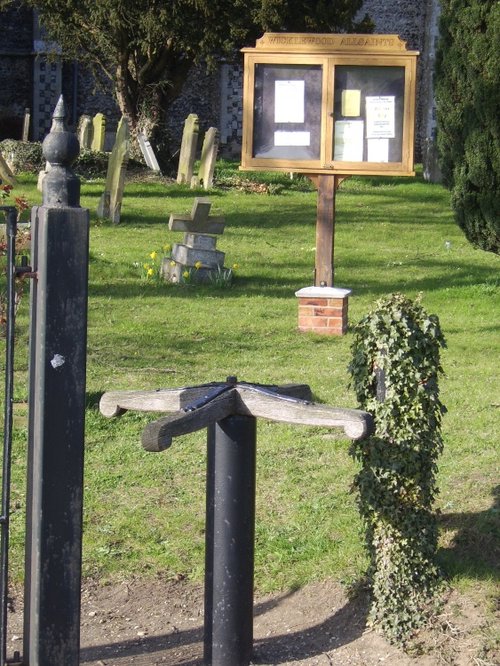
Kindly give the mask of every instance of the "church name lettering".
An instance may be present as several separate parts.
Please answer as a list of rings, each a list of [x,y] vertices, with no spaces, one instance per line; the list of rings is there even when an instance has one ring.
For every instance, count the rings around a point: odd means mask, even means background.
[[[329,46],[334,47],[338,45],[352,47],[360,46],[377,47],[390,47],[395,46],[395,40],[391,38],[374,37],[348,36],[340,38],[338,37],[312,35],[310,36],[299,35],[301,36],[289,35],[277,35],[269,38],[269,43],[279,45],[308,45]]]

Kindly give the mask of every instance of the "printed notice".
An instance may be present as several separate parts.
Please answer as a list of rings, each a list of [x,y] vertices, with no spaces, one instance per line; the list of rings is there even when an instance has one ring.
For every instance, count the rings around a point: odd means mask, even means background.
[[[346,89],[342,91],[341,100],[341,115],[345,117],[358,117],[360,114],[361,94],[361,90],[350,89]]]
[[[335,126],[334,151],[334,160],[343,161],[352,161],[354,162],[363,161],[363,143],[364,121],[358,120],[356,121],[336,121]]]
[[[304,114],[305,82],[302,80],[277,80],[275,83],[275,117],[274,119],[276,123],[304,123]]]
[[[383,138],[395,138],[395,96],[366,96],[366,135],[368,139]]]
[[[368,162],[389,162],[389,140],[384,138],[380,139],[367,139],[367,158]]]
[[[289,132],[287,131],[274,131],[274,146],[310,146],[310,132],[306,131]]]

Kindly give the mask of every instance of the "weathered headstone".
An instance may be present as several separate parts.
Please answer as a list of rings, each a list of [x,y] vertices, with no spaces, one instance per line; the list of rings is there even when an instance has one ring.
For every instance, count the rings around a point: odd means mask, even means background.
[[[44,169],[40,171],[38,175],[37,186],[38,191],[42,192],[43,190],[43,181],[46,176],[50,170],[51,166],[49,162],[46,162],[45,167]]]
[[[193,177],[191,181],[191,186],[195,187],[202,184],[205,190],[209,189],[213,183],[213,177],[219,144],[219,134],[217,128],[211,127],[205,134],[201,154],[199,171],[197,177]]]
[[[427,182],[436,183],[442,183],[442,174],[439,162],[439,156],[436,141],[434,138],[426,138],[424,142],[423,155],[423,177]]]
[[[29,141],[29,133],[31,116],[30,109],[26,107],[25,111],[23,123],[22,139],[23,143]]]
[[[105,137],[106,119],[103,113],[97,113],[94,117],[92,121],[93,129],[91,147],[91,151],[103,151],[104,149]]]
[[[120,222],[121,207],[122,203],[125,179],[126,169],[129,157],[130,139],[130,133],[127,119],[122,117],[118,126],[115,143],[109,159],[105,189],[97,209],[97,216],[100,218],[110,218],[115,225]]]
[[[182,283],[182,277],[186,270],[191,274],[194,270],[196,281],[203,282],[209,281],[214,273],[223,271],[225,253],[216,249],[216,240],[215,236],[223,233],[225,224],[224,217],[209,216],[211,205],[210,200],[203,198],[195,198],[191,215],[177,215],[171,214],[169,222],[169,229],[173,231],[184,231],[184,242],[174,244],[171,257],[163,259],[162,274],[167,281]]]
[[[194,164],[198,139],[199,129],[199,120],[197,114],[189,114],[185,121],[180,152],[177,179],[177,184],[190,183],[193,176]]]
[[[15,178],[9,166],[6,161],[0,152],[0,183],[14,185],[15,181]]]
[[[155,172],[160,172],[161,170],[159,165],[155,154],[150,142],[142,132],[138,132],[138,140],[141,151],[146,163],[149,168]]]
[[[81,150],[89,150],[91,149],[93,134],[93,123],[92,118],[88,115],[85,114],[80,117],[78,124],[77,134],[79,141]]]

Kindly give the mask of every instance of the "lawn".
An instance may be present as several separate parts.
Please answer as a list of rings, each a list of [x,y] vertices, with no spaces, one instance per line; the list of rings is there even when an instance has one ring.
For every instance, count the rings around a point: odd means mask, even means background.
[[[223,162],[216,173],[218,186],[207,193],[153,179],[131,179],[126,186],[120,226],[97,220],[95,212],[103,187],[103,180],[82,182],[82,205],[91,210],[85,498],[84,575],[112,580],[134,576],[184,577],[199,582],[203,577],[205,432],[180,437],[167,452],[155,454],[141,450],[140,431],[155,415],[128,413],[117,419],[105,419],[97,409],[103,391],[175,387],[222,380],[229,374],[249,382],[272,383],[304,382],[310,384],[316,400],[334,406],[357,407],[347,371],[353,332],[339,338],[297,333],[297,290],[312,284],[315,242],[316,194],[304,179],[285,176],[261,177],[270,187],[253,185]],[[455,587],[492,599],[498,562],[498,534],[500,396],[498,371],[499,325],[498,257],[472,248],[453,221],[446,189],[424,182],[419,174],[416,178],[354,178],[343,183],[338,193],[335,253],[335,284],[353,290],[349,305],[349,323],[356,323],[380,296],[399,290],[412,299],[421,292],[425,310],[438,315],[448,344],[443,356],[442,400],[448,409],[443,425],[445,448],[439,463],[440,561]],[[367,564],[361,526],[351,488],[356,465],[349,455],[349,442],[339,431],[258,421],[256,556],[256,587],[261,592],[276,591],[329,577],[348,584],[360,578]],[[151,252],[183,239],[181,234],[168,231],[169,214],[190,212],[194,196],[210,196],[212,213],[226,217],[226,229],[217,246],[226,253],[226,266],[239,265],[231,288],[176,286],[142,277]],[[12,536],[14,578],[22,576],[28,307],[25,297],[17,324]],[[20,175],[16,191],[39,203],[34,176]]]

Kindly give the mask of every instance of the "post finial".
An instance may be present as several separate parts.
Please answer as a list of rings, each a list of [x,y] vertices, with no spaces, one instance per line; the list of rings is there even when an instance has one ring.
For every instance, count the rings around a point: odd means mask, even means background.
[[[66,129],[65,120],[65,106],[62,94],[57,103],[52,116],[53,120],[50,132],[45,138],[42,145],[43,155],[51,167],[43,182],[43,204],[49,206],[79,206],[80,185],[79,180],[71,170],[71,166],[78,156],[80,148],[77,137]]]

